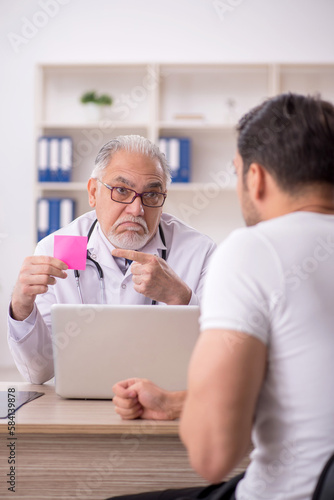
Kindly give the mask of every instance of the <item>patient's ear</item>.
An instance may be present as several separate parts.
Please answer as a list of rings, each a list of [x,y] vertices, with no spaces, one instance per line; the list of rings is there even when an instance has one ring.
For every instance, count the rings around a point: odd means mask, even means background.
[[[265,193],[266,185],[266,176],[267,172],[260,164],[256,163],[252,163],[249,168],[247,175],[247,183],[248,189],[252,197],[256,200],[262,199]]]
[[[88,182],[87,187],[89,199],[89,204],[93,209],[96,205],[96,201],[97,187],[97,183],[96,179],[90,178]]]

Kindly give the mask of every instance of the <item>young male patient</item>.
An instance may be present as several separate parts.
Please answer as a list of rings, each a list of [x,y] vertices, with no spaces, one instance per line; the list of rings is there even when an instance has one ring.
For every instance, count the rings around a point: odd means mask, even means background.
[[[334,400],[332,392],[334,373],[334,106],[318,98],[293,94],[284,94],[268,100],[245,115],[238,124],[238,146],[234,161],[238,178],[237,192],[247,227],[233,232],[220,246],[211,260],[204,290],[201,319],[201,334],[190,363],[188,393],[167,393],[147,381],[138,380],[122,381],[114,387],[116,411],[124,418],[175,418],[181,414],[180,435],[188,451],[191,464],[199,474],[217,486],[151,493],[149,499],[193,498],[251,500],[310,500],[322,468],[334,449]],[[246,454],[252,440],[254,447],[246,473],[226,483],[221,483]],[[148,498],[146,493],[133,498]]]

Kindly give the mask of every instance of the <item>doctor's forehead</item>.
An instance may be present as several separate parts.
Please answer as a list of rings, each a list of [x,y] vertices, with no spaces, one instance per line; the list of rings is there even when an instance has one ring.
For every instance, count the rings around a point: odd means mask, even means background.
[[[141,153],[123,151],[119,151],[113,155],[108,165],[104,170],[103,175],[105,183],[106,182],[111,179],[118,179],[122,182],[126,182],[129,186],[134,185],[140,180],[146,183],[157,182],[163,185],[166,183],[165,174],[157,158],[152,159]]]
[[[115,183],[119,184],[123,184],[131,188],[135,189],[137,184],[133,179],[125,177],[126,176],[120,175],[116,175],[118,176],[112,176],[112,182]],[[145,178],[145,176],[141,176],[142,181],[145,183],[145,188],[158,188],[163,189],[164,184],[162,180],[149,177],[150,178]]]

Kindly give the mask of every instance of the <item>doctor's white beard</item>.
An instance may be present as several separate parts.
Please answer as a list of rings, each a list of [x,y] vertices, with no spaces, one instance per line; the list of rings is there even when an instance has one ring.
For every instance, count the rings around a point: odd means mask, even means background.
[[[151,234],[150,234],[145,220],[141,217],[137,217],[129,215],[118,219],[113,225],[107,235],[108,239],[113,246],[124,249],[132,250],[136,250],[140,249],[145,246],[147,242],[151,239]],[[115,233],[117,228],[122,222],[133,222],[137,223],[141,225],[144,231],[143,235],[138,234],[139,228],[128,228],[123,232],[119,234]]]

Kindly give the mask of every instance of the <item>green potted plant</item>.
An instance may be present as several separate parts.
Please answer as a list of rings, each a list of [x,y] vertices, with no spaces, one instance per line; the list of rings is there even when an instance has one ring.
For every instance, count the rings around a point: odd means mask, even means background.
[[[112,105],[113,101],[112,97],[107,94],[102,94],[98,95],[96,91],[88,91],[81,96],[80,101],[85,107],[87,113],[87,117],[89,121],[97,121],[102,118],[105,113],[106,108]]]

